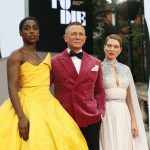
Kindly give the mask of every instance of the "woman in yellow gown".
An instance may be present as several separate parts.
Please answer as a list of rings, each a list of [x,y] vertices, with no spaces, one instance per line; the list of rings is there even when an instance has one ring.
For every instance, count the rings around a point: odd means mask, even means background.
[[[5,101],[0,107],[0,150],[88,150],[86,142],[80,130],[74,121],[66,111],[62,107],[59,103],[52,95],[49,90],[50,80],[50,54],[48,53],[44,60],[41,60],[39,56],[37,55],[35,47],[39,37],[39,26],[38,22],[35,18],[31,17],[25,17],[20,23],[19,29],[24,43],[23,47],[13,52],[9,57],[7,62],[8,84],[10,99],[5,100]],[[18,80],[21,80],[22,86],[18,93],[17,91]]]

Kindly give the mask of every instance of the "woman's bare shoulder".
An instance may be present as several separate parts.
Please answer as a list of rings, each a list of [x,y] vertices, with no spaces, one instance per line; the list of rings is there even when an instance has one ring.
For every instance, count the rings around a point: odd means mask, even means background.
[[[21,62],[23,59],[23,53],[22,48],[20,48],[18,49],[13,51],[9,56],[7,60],[8,62],[12,62],[12,63],[17,61]]]

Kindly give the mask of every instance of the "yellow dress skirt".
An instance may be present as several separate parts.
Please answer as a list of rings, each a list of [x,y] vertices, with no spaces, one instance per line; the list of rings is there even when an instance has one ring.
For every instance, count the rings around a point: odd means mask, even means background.
[[[20,68],[20,78],[22,82],[23,87],[21,89],[18,93],[21,105],[26,116],[29,121],[30,125],[29,134],[29,139],[25,142],[20,136],[18,130],[18,118],[11,103],[10,99],[5,100],[3,104],[0,107],[0,150],[88,150],[88,148],[85,140],[77,125],[68,113],[64,109],[60,104],[58,100],[53,97],[49,90],[50,74],[49,76],[50,64],[50,54],[48,54],[42,62],[38,66],[33,65],[28,62],[23,63]]]

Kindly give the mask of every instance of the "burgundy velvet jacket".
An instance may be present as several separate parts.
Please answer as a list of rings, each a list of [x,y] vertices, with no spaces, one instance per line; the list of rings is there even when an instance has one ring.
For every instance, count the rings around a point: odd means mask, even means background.
[[[101,61],[96,58],[90,55],[83,51],[83,56],[81,64],[80,73],[78,74],[75,68],[70,56],[68,55],[67,50],[64,50],[63,52],[53,57],[51,61],[51,67],[52,65],[51,74],[51,84],[54,84],[54,96],[59,100],[61,104],[65,109],[73,118],[75,120],[79,127],[85,127],[88,125],[99,122],[101,119],[101,114],[105,115],[104,114],[105,110],[105,93],[103,85],[103,79],[101,65]]]

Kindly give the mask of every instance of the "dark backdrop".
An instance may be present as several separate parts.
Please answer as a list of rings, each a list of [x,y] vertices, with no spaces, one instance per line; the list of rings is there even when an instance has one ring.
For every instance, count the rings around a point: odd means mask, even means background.
[[[29,3],[29,16],[33,16],[37,18],[39,20],[40,24],[40,39],[38,43],[37,48],[39,51],[61,52],[66,48],[66,44],[64,41],[63,37],[65,29],[68,23],[64,24],[63,24],[59,21],[61,20],[61,16],[60,12],[62,11],[71,14],[76,14],[75,17],[70,17],[76,19],[76,21],[80,21],[81,23],[85,23],[86,21],[85,30],[86,28],[87,41],[84,47],[85,51],[91,54],[93,53],[93,49],[92,30],[93,26],[92,25],[92,8],[91,1],[89,0],[30,0]],[[54,6],[52,9],[52,3],[56,5],[55,9]],[[72,2],[70,7],[67,6],[69,6],[68,2]],[[70,18],[70,22],[72,21]],[[83,14],[86,13],[86,15]],[[69,17],[65,18],[68,19],[68,18]]]

